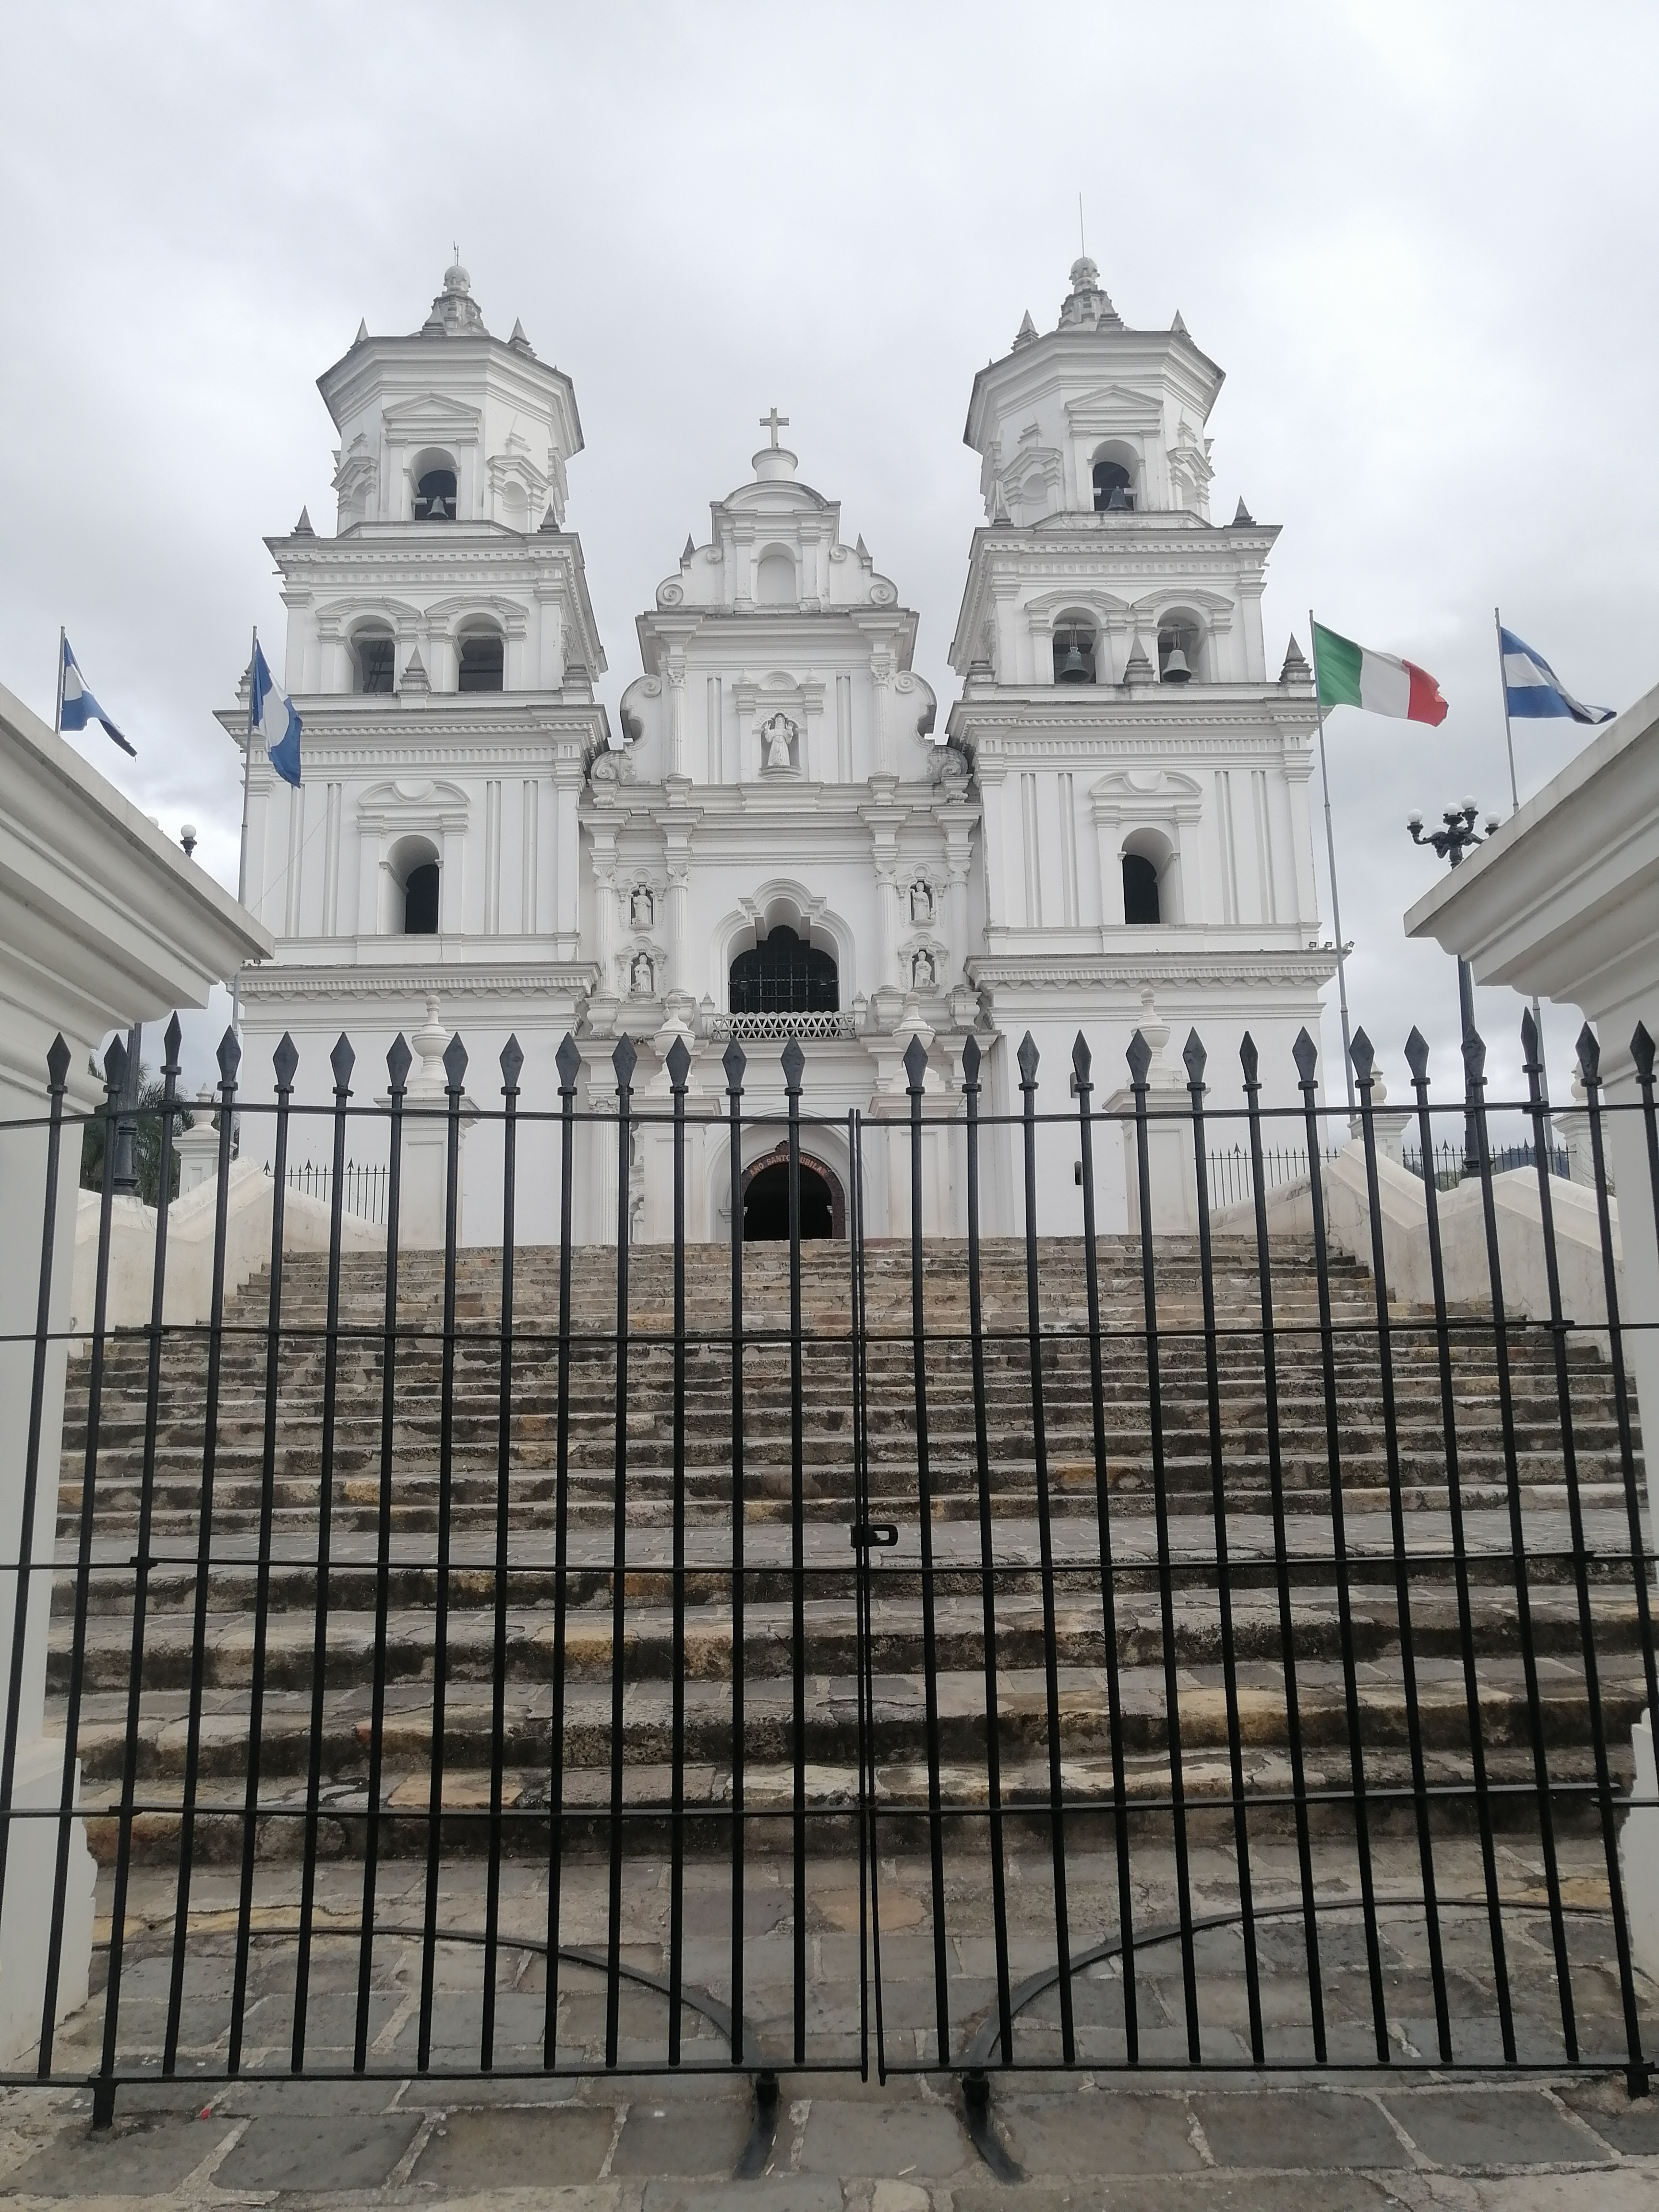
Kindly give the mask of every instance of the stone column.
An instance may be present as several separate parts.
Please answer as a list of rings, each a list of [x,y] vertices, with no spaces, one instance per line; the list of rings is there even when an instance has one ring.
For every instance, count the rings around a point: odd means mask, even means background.
[[[212,1118],[216,1109],[216,1094],[210,1087],[203,1085],[193,1105],[193,1121],[191,1128],[177,1130],[173,1141],[180,1163],[179,1198],[216,1177],[219,1136]]]
[[[1199,1223],[1192,1127],[1189,1120],[1151,1118],[1146,1127],[1152,1225],[1156,1233],[1196,1235]],[[1189,1113],[1191,1103],[1184,1073],[1164,1057],[1170,1026],[1157,1017],[1151,990],[1142,994],[1142,1014],[1138,1026],[1152,1053],[1146,1085],[1148,1116]],[[1140,1194],[1137,1127],[1133,1117],[1122,1122],[1129,1235],[1138,1236],[1140,1230]],[[1133,1084],[1125,1084],[1103,1101],[1103,1111],[1134,1116],[1136,1103]]]
[[[418,1063],[407,1088],[403,1129],[398,1249],[444,1249],[446,1239],[447,1154],[447,1079],[443,1060],[450,1035],[441,1019],[437,996],[428,996],[424,1022],[410,1040]],[[458,1188],[457,1243],[464,1241],[464,1157]],[[477,1109],[464,1098],[460,1117],[461,1147]]]

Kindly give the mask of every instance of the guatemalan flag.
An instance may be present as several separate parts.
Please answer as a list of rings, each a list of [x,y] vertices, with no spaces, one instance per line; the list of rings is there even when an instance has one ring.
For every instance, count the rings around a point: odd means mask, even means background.
[[[257,640],[252,656],[249,731],[261,734],[266,742],[270,764],[277,775],[296,787],[301,785],[301,740],[302,722],[289,696],[276,684]]]
[[[136,750],[106,714],[85,684],[66,636],[62,640],[61,702],[59,726],[60,731],[82,731],[90,721],[100,724],[111,739],[130,756],[136,757]]]
[[[1583,704],[1568,694],[1546,660],[1513,633],[1500,626],[1500,644],[1507,712],[1510,718],[1570,718],[1580,724],[1597,725],[1613,718],[1613,709]]]

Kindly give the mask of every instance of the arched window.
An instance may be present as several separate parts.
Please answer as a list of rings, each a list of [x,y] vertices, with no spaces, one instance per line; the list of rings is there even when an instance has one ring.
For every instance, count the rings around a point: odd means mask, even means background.
[[[414,519],[436,520],[454,520],[457,514],[457,479],[453,469],[440,467],[428,470],[417,481],[414,507]]]
[[[795,566],[792,555],[786,549],[773,547],[766,550],[758,562],[757,572],[757,604],[763,605],[785,606],[796,605],[798,599]]]
[[[1128,469],[1121,461],[1106,459],[1095,461],[1092,471],[1093,503],[1096,511],[1127,511],[1133,509],[1135,503],[1132,478]]]
[[[833,956],[809,944],[787,925],[777,924],[752,948],[742,953],[732,963],[729,975],[729,1011],[733,1014],[839,1012],[838,973]]]
[[[1063,616],[1054,628],[1053,641],[1053,676],[1055,684],[1092,684],[1096,679],[1095,634],[1092,624],[1082,615]]]
[[[504,687],[504,644],[501,632],[493,629],[469,633],[460,640],[458,687],[460,692],[501,692]]]
[[[1158,925],[1161,920],[1159,874],[1154,861],[1141,854],[1127,853],[1122,858],[1122,880],[1126,924],[1139,926]]]
[[[394,665],[394,641],[391,630],[368,627],[357,632],[352,641],[356,678],[356,689],[360,694],[390,694],[393,689]]]
[[[1196,617],[1185,610],[1173,610],[1159,619],[1158,647],[1160,680],[1166,683],[1184,683],[1201,677],[1202,631]]]
[[[410,868],[404,882],[404,933],[413,935],[436,934],[439,925],[440,867],[435,860],[425,860]]]

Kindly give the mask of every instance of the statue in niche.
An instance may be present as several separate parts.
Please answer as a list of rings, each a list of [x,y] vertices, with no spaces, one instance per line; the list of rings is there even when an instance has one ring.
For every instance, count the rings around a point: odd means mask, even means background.
[[[637,997],[650,998],[654,993],[654,963],[650,955],[642,951],[634,955],[630,968],[630,994]]]
[[[933,954],[924,947],[915,952],[912,960],[912,988],[918,991],[931,991],[936,987],[937,969]]]
[[[794,765],[793,750],[793,742],[798,734],[795,726],[780,712],[774,715],[763,727],[761,733],[766,745],[765,766],[769,769],[791,769]]]
[[[918,879],[910,888],[909,896],[910,919],[913,924],[925,925],[932,922],[933,916],[933,896],[932,890],[926,881]]]
[[[629,908],[630,927],[638,929],[650,929],[654,924],[654,899],[651,890],[645,886],[637,886],[631,893]]]

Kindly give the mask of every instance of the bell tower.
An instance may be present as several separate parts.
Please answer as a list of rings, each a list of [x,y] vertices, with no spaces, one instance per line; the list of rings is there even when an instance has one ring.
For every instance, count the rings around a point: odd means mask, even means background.
[[[597,978],[584,954],[580,809],[588,763],[609,739],[593,678],[605,668],[577,538],[566,528],[567,467],[584,443],[571,378],[538,356],[519,323],[506,340],[492,334],[458,259],[417,330],[357,337],[318,382],[335,428],[336,530],[319,533],[307,517],[267,544],[281,574],[287,617],[286,683],[303,720],[301,785],[279,782],[258,745],[248,764],[246,902],[277,939],[277,957],[243,979],[247,1064],[264,1071],[284,1030],[301,1049],[297,1097],[307,1104],[330,1096],[328,1049],[343,1025],[359,1050],[359,1085],[385,1086],[385,1053],[395,1035],[465,1037],[481,1096],[500,1090],[495,1060],[512,1031],[525,1054],[525,1085],[555,1089],[554,1054]],[[237,743],[246,735],[246,709],[221,717]],[[484,1131],[468,1153],[482,1169],[495,1133]]]
[[[949,736],[971,763],[982,806],[982,927],[967,969],[1000,1030],[1032,1030],[1048,1065],[1066,1065],[1078,1027],[1086,1030],[1105,1092],[1112,1089],[1133,1030],[1155,1016],[1179,1041],[1196,1024],[1217,1067],[1252,1030],[1267,1069],[1289,1066],[1289,1043],[1304,1022],[1315,1032],[1334,954],[1321,949],[1307,791],[1316,721],[1310,673],[1293,641],[1275,681],[1267,672],[1261,605],[1277,526],[1255,523],[1243,502],[1224,525],[1211,519],[1211,417],[1224,378],[1176,315],[1164,330],[1129,328],[1085,257],[1074,262],[1056,327],[1040,334],[1028,313],[1008,351],[975,378],[964,441],[979,456],[986,521],[975,533],[951,658],[963,690],[948,718]],[[1054,1227],[1076,1203],[1071,1176],[1055,1168]]]

